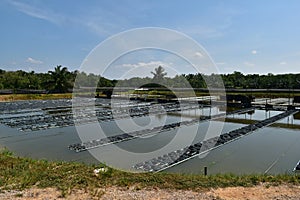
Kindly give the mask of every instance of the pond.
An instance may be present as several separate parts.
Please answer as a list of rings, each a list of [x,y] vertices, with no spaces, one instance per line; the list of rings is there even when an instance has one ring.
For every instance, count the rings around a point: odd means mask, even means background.
[[[236,114],[226,117],[236,119],[235,123],[216,121],[206,121],[138,138],[122,142],[112,145],[108,145],[77,153],[68,149],[68,145],[81,142],[81,139],[87,140],[101,138],[156,126],[195,119],[198,115],[213,115],[225,112],[217,107],[201,107],[197,109],[188,109],[181,111],[181,115],[167,112],[138,115],[131,118],[125,117],[114,119],[102,119],[85,123],[79,123],[76,128],[71,122],[58,127],[45,126],[49,122],[47,117],[60,114],[52,111],[59,110],[68,110],[61,113],[56,120],[67,122],[74,118],[67,119],[71,108],[71,100],[51,100],[49,101],[25,101],[9,103],[0,103],[0,146],[4,146],[13,151],[18,155],[51,160],[77,161],[88,163],[96,163],[100,161],[120,169],[131,171],[133,165],[184,147],[202,140],[209,135],[214,135],[228,132],[246,125],[239,123],[237,119],[262,120],[278,114],[283,111],[271,111],[257,110],[241,114]],[[170,172],[197,173],[203,173],[203,168],[207,167],[210,174],[228,172],[241,174],[248,173],[290,173],[300,158],[298,153],[299,149],[300,133],[298,129],[265,127],[242,138],[213,150],[206,155],[198,156],[166,170]],[[103,112],[110,108],[109,99],[96,99],[96,111]],[[25,123],[30,122],[32,127],[35,123],[27,120],[31,117],[37,117],[35,125],[44,124],[42,129],[21,131]],[[131,101],[131,106],[142,108],[134,112],[144,112],[151,104]],[[297,116],[290,116],[281,120],[280,123],[289,123],[300,124]],[[128,107],[127,102],[120,100],[120,107]],[[19,120],[18,124],[13,128],[7,125]],[[166,109],[174,109],[173,104]],[[94,100],[86,99],[92,104]]]

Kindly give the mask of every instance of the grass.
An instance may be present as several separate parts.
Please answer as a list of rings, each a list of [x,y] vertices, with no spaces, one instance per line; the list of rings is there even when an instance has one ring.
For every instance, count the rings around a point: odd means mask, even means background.
[[[72,93],[65,93],[63,94],[18,94],[0,95],[0,102],[3,101],[7,101],[28,100],[42,100],[55,99],[72,98]],[[238,94],[243,95],[252,95],[256,97],[257,98],[281,98],[285,97],[286,98],[290,97],[292,98],[295,96],[299,96],[298,92],[294,94],[289,93],[271,92],[267,93],[263,92],[227,92],[227,94],[238,95]],[[163,98],[168,95],[172,95],[174,93],[171,91],[138,91],[140,92],[133,91],[125,92],[119,93],[125,95],[129,93],[148,94],[150,98],[152,94],[153,98],[157,98],[158,97]],[[194,93],[197,96],[218,95],[219,95],[219,93],[213,94],[215,93],[201,92],[195,92],[195,93],[187,91],[177,91],[176,94],[179,97],[186,97],[193,96]],[[76,95],[78,95],[92,97],[96,96],[96,93],[80,93]],[[99,95],[103,97],[105,96],[101,95]]]
[[[130,173],[108,168],[107,172],[99,173],[97,177],[93,172],[94,168],[105,167],[103,164],[95,165],[89,165],[81,163],[71,162],[52,162],[45,160],[36,160],[28,158],[23,158],[15,156],[11,152],[4,149],[0,153],[0,190],[8,190],[15,189],[22,190],[33,186],[41,188],[53,187],[58,189],[62,192],[62,196],[67,195],[68,191],[78,188],[93,192],[98,188],[102,188],[106,186],[117,186],[124,187],[137,186],[138,189],[146,188],[163,188],[189,190],[202,190],[208,188],[212,188],[234,186],[253,186],[262,183],[269,183],[270,185],[289,184],[299,185],[300,179],[300,175],[290,175],[286,174],[271,176],[273,175],[243,175],[225,174],[209,175],[209,176],[190,174],[160,173]]]
[[[9,101],[26,100],[40,100],[57,99],[68,98],[72,98],[72,93],[65,93],[63,94],[14,94],[4,95],[0,95],[0,102],[3,101]]]

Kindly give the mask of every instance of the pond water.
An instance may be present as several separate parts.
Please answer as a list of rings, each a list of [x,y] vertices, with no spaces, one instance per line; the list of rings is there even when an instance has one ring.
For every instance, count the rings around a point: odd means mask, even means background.
[[[166,170],[170,172],[197,173],[203,173],[204,167],[208,167],[208,174],[221,173],[235,173],[239,174],[260,173],[269,173],[273,174],[284,173],[292,173],[292,171],[299,159],[299,149],[300,136],[299,131],[277,128],[264,128],[233,142],[223,146],[210,152],[206,157],[202,158],[197,157]]]
[[[198,109],[193,109],[182,111],[182,117],[176,115],[156,114],[111,120],[78,124],[77,128],[73,125],[26,132],[0,124],[0,146],[4,146],[13,151],[18,155],[51,160],[57,160],[76,161],[90,163],[96,163],[100,161],[117,168],[131,171],[133,165],[184,147],[196,142],[202,141],[205,137],[219,135],[246,125],[239,123],[225,123],[218,121],[204,121],[195,125],[182,126],[178,129],[173,129],[144,137],[126,141],[113,145],[109,145],[78,153],[68,150],[68,145],[81,142],[81,139],[85,141],[137,130],[142,130],[148,127],[158,126],[192,119],[200,115],[213,115],[225,112],[221,109],[205,107]],[[265,127],[240,139],[211,151],[206,155],[199,156],[166,170],[170,172],[203,173],[203,167],[208,167],[208,173],[224,173],[228,172],[235,173],[290,173],[300,158],[299,154],[300,130],[281,128]],[[45,114],[44,110],[50,107],[70,107],[72,103],[68,100],[53,101],[28,101],[16,102],[5,105],[0,102],[0,118],[18,117],[29,112],[34,115]],[[278,114],[283,111],[272,111],[256,110],[248,113],[227,116],[228,118],[262,120]],[[291,116],[280,121],[280,123],[289,123],[300,124],[297,116]],[[109,106],[108,100],[103,99],[98,101],[100,107]],[[120,100],[120,107],[124,104]]]

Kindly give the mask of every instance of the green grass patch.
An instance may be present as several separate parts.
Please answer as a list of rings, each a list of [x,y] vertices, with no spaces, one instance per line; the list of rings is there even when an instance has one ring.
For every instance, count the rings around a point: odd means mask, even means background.
[[[103,164],[95,165],[89,165],[81,163],[71,162],[52,162],[45,160],[36,160],[27,158],[23,158],[15,156],[10,152],[4,149],[0,153],[0,190],[16,189],[20,190],[34,186],[41,188],[54,187],[61,191],[62,195],[66,195],[68,191],[78,188],[93,191],[98,188],[106,186],[118,186],[125,187],[136,186],[140,189],[147,187],[152,187],[189,190],[201,190],[207,188],[212,188],[234,186],[252,186],[261,183],[268,183],[274,185],[285,183],[298,185],[300,180],[300,176],[295,174],[290,175],[286,174],[273,176],[269,175],[247,175],[219,174],[206,176],[197,174],[154,173],[128,173],[110,168],[105,172],[100,173],[96,176],[93,172],[95,168],[103,167]]]
[[[62,94],[16,94],[4,95],[0,95],[0,102],[3,101],[10,101],[27,100],[44,100],[57,99],[72,98],[72,93],[66,93]]]

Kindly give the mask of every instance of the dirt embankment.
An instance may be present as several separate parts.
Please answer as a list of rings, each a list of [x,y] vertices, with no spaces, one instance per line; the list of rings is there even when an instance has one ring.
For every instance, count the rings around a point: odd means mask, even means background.
[[[162,199],[168,199],[172,200],[181,199],[188,199],[219,200],[239,200],[243,199],[256,200],[267,200],[271,199],[282,200],[288,199],[289,200],[296,200],[300,199],[300,186],[289,185],[269,186],[265,184],[253,187],[232,187],[213,189],[209,189],[202,191],[195,192],[195,191],[151,188],[139,189],[141,188],[135,187],[128,188],[114,187],[102,188],[97,190],[91,191],[75,190],[67,192],[66,197],[60,192],[52,188],[41,189],[33,188],[22,191],[7,191],[0,193],[0,199],[5,200],[12,199],[25,200],[38,199],[36,200],[68,199],[72,200],[79,199],[85,200],[90,199],[102,199],[106,200],[113,199],[125,200],[138,199],[147,199],[151,200]]]

